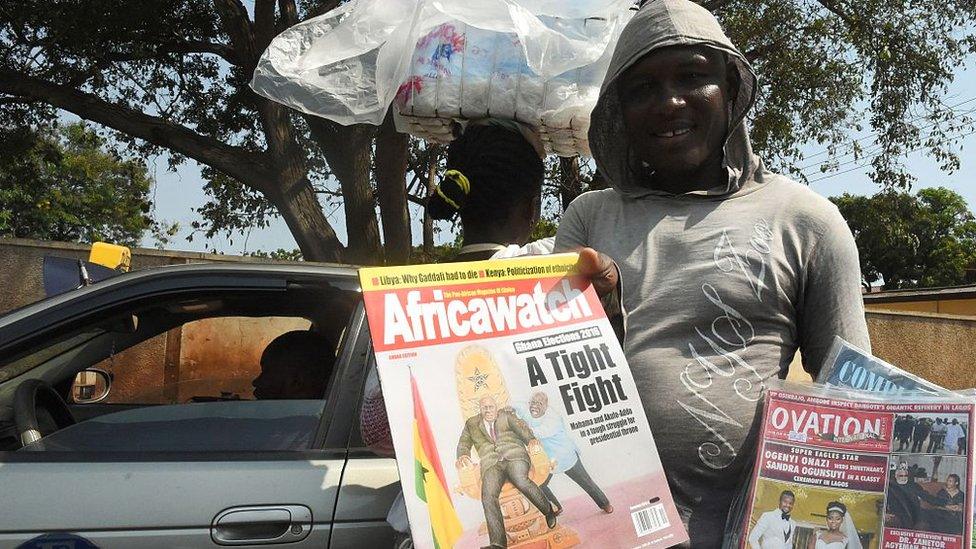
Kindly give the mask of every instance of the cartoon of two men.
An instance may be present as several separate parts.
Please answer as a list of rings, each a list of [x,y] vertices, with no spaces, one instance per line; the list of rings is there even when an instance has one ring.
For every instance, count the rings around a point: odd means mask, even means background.
[[[607,514],[612,513],[613,508],[605,494],[593,480],[585,468],[576,445],[566,428],[561,415],[549,407],[548,397],[543,391],[533,393],[527,407],[519,407],[516,412],[527,424],[541,443],[548,457],[556,462],[546,481],[540,487],[550,501],[557,507],[556,514],[561,514],[562,507],[558,499],[548,486],[555,474],[564,473],[572,480]]]
[[[548,488],[544,489],[528,477],[531,465],[529,454],[545,447],[550,457],[568,455],[566,444],[572,445],[573,461],[564,456],[561,470],[558,457],[555,472],[564,471],[586,491],[605,512],[610,513],[613,509],[603,492],[598,488],[583,468],[575,448],[559,417],[553,413],[547,413],[547,400],[543,393],[536,393],[529,405],[528,414],[522,413],[528,421],[520,417],[510,408],[499,409],[495,399],[487,395],[479,401],[480,412],[466,421],[459,440],[457,452],[457,467],[470,467],[473,463],[470,456],[472,447],[476,450],[480,459],[482,486],[481,496],[491,547],[506,547],[507,543],[502,512],[498,498],[505,482],[510,482],[543,514],[550,529],[556,526],[556,515],[562,510],[549,501],[557,501]],[[541,441],[533,431],[533,426],[540,429]],[[550,476],[542,486],[549,484]]]
[[[473,463],[470,457],[471,447],[475,448],[480,459],[482,486],[481,497],[488,531],[490,547],[507,548],[507,543],[502,512],[498,498],[505,482],[510,482],[542,512],[550,529],[556,526],[556,512],[538,485],[528,477],[530,466],[529,449],[535,451],[542,446],[527,425],[508,409],[499,410],[494,398],[486,396],[479,401],[480,413],[471,417],[466,421],[459,440],[457,454],[457,467],[470,467]]]

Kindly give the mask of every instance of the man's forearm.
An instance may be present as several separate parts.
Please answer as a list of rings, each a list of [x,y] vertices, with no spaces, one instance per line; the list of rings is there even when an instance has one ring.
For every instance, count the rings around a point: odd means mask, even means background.
[[[466,430],[459,440],[458,446],[456,454],[456,458],[466,457],[470,457],[470,450],[472,444]]]

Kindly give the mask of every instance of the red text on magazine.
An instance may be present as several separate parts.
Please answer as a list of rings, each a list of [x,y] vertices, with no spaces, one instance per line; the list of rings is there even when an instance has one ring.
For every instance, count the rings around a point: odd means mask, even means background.
[[[421,287],[365,293],[364,299],[368,317],[383,319],[383,323],[372,335],[375,351],[380,352],[518,334],[572,325],[600,318],[604,314],[599,300],[586,281],[579,277],[552,278],[488,282],[439,287]]]
[[[802,402],[785,402],[774,397],[770,401],[771,407],[765,418],[764,435],[767,440],[778,440],[798,444],[807,444],[823,447],[885,453],[889,452],[892,429],[892,413],[845,409],[807,404]]]

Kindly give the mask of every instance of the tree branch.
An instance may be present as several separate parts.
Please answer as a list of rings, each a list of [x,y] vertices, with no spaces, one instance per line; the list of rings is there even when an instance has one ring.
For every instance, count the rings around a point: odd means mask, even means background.
[[[238,57],[237,53],[234,48],[226,44],[203,41],[192,41],[176,41],[164,44],[157,50],[161,53],[194,54],[210,54],[218,56],[233,65],[240,65],[241,61]]]
[[[212,138],[199,134],[188,128],[125,106],[108,102],[94,95],[12,71],[0,70],[0,93],[18,97],[25,101],[41,101],[118,131],[177,152],[223,172],[262,192],[274,181],[274,175],[268,168],[263,154],[227,144]]]
[[[214,2],[223,31],[229,36],[232,46],[237,51],[240,64],[250,74],[257,63],[259,53],[255,47],[253,28],[246,9],[239,0],[214,0]]]
[[[764,58],[779,51],[790,43],[795,40],[799,33],[810,30],[810,26],[805,26],[798,29],[795,29],[785,33],[778,38],[766,44],[758,46],[743,53],[746,59],[751,63],[759,59]]]
[[[841,9],[841,8],[835,0],[818,0],[818,2],[828,10],[839,18],[852,29],[858,29],[859,26],[856,20]]]
[[[307,10],[306,20],[326,13],[336,8],[341,4],[341,0],[324,0],[318,4],[320,5]]]
[[[280,27],[279,31],[299,23],[298,9],[294,0],[278,0],[280,16]]]
[[[254,6],[254,46],[255,52],[259,55],[268,47],[275,34],[275,0],[256,0]]]

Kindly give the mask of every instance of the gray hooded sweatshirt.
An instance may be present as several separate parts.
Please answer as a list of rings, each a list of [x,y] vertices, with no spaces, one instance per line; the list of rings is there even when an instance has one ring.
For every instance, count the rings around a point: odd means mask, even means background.
[[[719,547],[731,498],[743,480],[744,466],[755,449],[755,442],[748,440],[762,389],[770,378],[784,377],[797,349],[801,351],[805,370],[816,375],[835,334],[863,348],[870,348],[861,295],[859,261],[852,235],[835,206],[803,185],[766,171],[751,149],[744,120],[755,99],[756,75],[707,10],[687,0],[652,0],[637,13],[621,35],[591,121],[590,144],[596,164],[613,188],[586,193],[572,203],[562,219],[556,238],[557,252],[587,246],[609,255],[620,267],[623,305],[627,313],[624,345],[677,505],[688,525],[693,547]],[[642,186],[625,131],[616,82],[625,70],[654,49],[676,45],[705,45],[726,53],[741,83],[730,113],[730,128],[723,153],[729,181],[718,188],[678,195]]]

